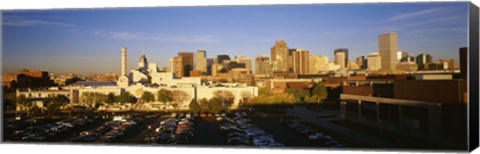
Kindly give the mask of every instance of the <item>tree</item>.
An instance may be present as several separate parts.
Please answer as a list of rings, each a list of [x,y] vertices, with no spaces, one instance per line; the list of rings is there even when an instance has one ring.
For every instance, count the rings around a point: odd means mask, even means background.
[[[200,99],[199,103],[200,107],[200,111],[203,112],[209,112],[209,100],[205,99],[207,98],[204,98]]]
[[[107,98],[105,102],[105,103],[110,104],[114,104],[112,103],[116,102],[117,98],[114,94],[115,93],[109,93],[107,96]]]
[[[296,91],[295,89],[287,88],[284,90],[284,93],[287,93],[289,97],[293,97],[293,101],[296,102],[297,101],[295,96],[293,95],[297,92]]]
[[[172,94],[173,93],[169,90],[165,89],[160,89],[157,93],[157,98],[158,96],[157,100],[165,104],[169,102],[173,101]]]
[[[30,107],[31,105],[29,102],[28,98],[24,95],[22,94],[20,94],[16,100],[17,104],[24,107]]]
[[[222,103],[223,110],[224,109],[225,109],[230,106],[232,105],[230,104],[232,104],[235,97],[230,91],[222,90],[218,90],[214,92],[214,98],[215,98],[219,99]]]
[[[132,103],[136,101],[136,98],[127,91],[122,91],[117,101],[122,104],[125,103]]]
[[[16,106],[17,100],[16,92],[9,92],[3,91],[5,92],[4,95],[4,108],[6,111],[11,110],[15,110]]]
[[[196,99],[192,99],[192,100],[189,105],[189,108],[191,112],[197,112],[201,111],[200,105],[199,104]]]
[[[295,99],[296,97],[297,102],[298,100],[303,101],[306,99],[304,98],[310,96],[310,92],[307,90],[301,89],[303,90],[296,90],[294,94]]]
[[[155,96],[150,92],[146,91],[142,94],[141,99],[146,102],[151,102],[155,101]]]
[[[210,99],[208,102],[208,112],[213,113],[219,113],[224,109],[223,104],[221,99],[217,98],[213,97],[215,98]]]
[[[243,91],[241,94],[242,98],[242,103],[248,103],[249,99],[253,97],[251,96],[253,96],[251,92],[247,91]]]
[[[315,102],[320,102],[327,98],[328,94],[326,86],[322,83],[316,83],[313,87],[311,91],[311,95],[313,96],[317,96],[314,98],[316,98]]]
[[[172,93],[172,98],[175,103],[173,104],[177,109],[182,105],[181,103],[186,101],[190,99],[190,97],[186,92],[179,90],[173,90]]]
[[[63,95],[58,95],[54,96],[48,96],[44,101],[44,105],[45,105],[47,109],[47,113],[53,115],[54,115],[59,112],[61,107],[67,105],[69,101],[68,97],[67,97]]]
[[[107,99],[107,95],[95,92],[85,92],[81,94],[80,101],[85,105],[89,107],[94,107],[104,103]]]

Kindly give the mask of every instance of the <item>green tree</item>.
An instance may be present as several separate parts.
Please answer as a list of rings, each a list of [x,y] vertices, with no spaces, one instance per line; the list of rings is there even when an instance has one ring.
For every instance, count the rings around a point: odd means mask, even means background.
[[[142,94],[141,99],[146,102],[151,102],[155,101],[155,96],[150,92],[146,91]]]
[[[284,90],[284,93],[288,94],[289,97],[293,97],[293,102],[296,102],[297,100],[295,96],[293,95],[297,92],[296,91],[295,89],[287,88]]]
[[[322,101],[327,98],[328,94],[328,92],[326,86],[322,83],[318,82],[320,83],[316,83],[312,88],[311,93],[312,96],[315,96],[315,102],[317,102],[317,103]]]
[[[158,96],[157,100],[165,104],[169,102],[173,101],[172,95],[172,91],[165,89],[160,89],[157,93],[157,98]]]
[[[106,102],[107,98],[107,95],[96,92],[83,92],[80,98],[80,102],[81,102],[85,105],[92,108],[97,106]]]
[[[201,108],[199,104],[196,99],[192,99],[192,100],[189,105],[189,108],[191,112],[197,112],[201,111]]]
[[[51,115],[55,115],[56,113],[60,112],[60,108],[63,106],[67,105],[69,102],[69,98],[63,95],[57,95],[55,96],[48,96],[44,101],[44,105],[45,105],[47,109],[46,112]]]
[[[224,109],[223,104],[221,99],[217,98],[213,98],[208,101],[208,112],[213,113],[219,113]]]
[[[304,98],[310,96],[310,92],[307,90],[301,89],[303,90],[296,90],[294,94],[294,98],[295,97],[297,101],[303,101],[306,99]]]
[[[134,103],[136,100],[136,98],[131,94],[127,91],[122,91],[117,101],[122,104],[125,103]]]
[[[107,96],[107,98],[105,102],[105,103],[110,104],[114,104],[112,103],[116,102],[117,98],[114,93],[109,93]]]

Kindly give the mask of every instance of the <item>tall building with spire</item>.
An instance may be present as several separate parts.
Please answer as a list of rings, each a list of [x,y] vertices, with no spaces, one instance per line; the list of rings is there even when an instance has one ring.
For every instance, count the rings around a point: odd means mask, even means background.
[[[379,44],[379,55],[381,58],[381,70],[386,71],[395,71],[396,69],[396,65],[398,64],[397,51],[398,53],[397,40],[397,33],[395,32],[391,32],[389,33],[382,34],[378,36]]]

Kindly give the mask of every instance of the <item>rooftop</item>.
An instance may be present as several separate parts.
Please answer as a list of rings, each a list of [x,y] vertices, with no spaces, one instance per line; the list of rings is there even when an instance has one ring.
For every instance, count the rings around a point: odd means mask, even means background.
[[[74,83],[69,85],[70,86],[86,86],[84,87],[91,86],[95,86],[93,87],[100,86],[116,86],[116,84],[114,82],[110,81],[78,81]]]

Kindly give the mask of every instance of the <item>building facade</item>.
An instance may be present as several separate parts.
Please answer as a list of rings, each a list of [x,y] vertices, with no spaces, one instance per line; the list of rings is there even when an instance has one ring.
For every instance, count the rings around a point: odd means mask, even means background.
[[[192,69],[197,70],[199,70],[205,73],[207,73],[207,66],[206,51],[204,50],[199,50],[194,53],[194,68]]]
[[[381,70],[388,71],[395,71],[396,69],[396,64],[398,64],[397,54],[398,50],[397,43],[397,34],[396,32],[392,32],[390,33],[382,34],[378,36],[379,44],[379,54],[381,58]]]
[[[339,67],[342,69],[346,68],[346,67],[348,63],[348,49],[344,48],[339,48],[341,49],[335,49],[334,52],[334,63],[341,66]]]
[[[274,65],[273,71],[290,71],[288,70],[289,66],[288,64],[289,62],[289,50],[285,41],[283,40],[276,40],[275,44],[271,49],[271,61],[274,62],[275,62],[275,67]]]
[[[297,51],[293,52],[293,69],[295,74],[308,74],[310,70],[309,67],[309,51],[304,49],[297,49]]]

